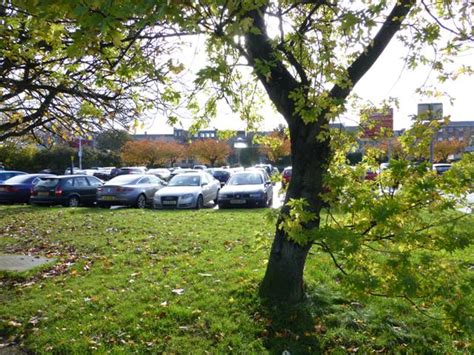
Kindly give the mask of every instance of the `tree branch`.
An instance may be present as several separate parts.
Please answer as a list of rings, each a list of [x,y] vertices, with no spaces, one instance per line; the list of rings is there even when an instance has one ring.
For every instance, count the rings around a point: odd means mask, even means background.
[[[352,84],[343,87],[338,84],[334,86],[330,92],[330,96],[340,102],[344,100],[350,93],[352,89],[362,77],[363,77],[376,61],[385,49],[393,37],[399,30],[402,24],[402,22],[416,3],[414,0],[401,0],[396,4],[380,29],[374,38],[372,42],[349,67],[347,70],[348,78]]]

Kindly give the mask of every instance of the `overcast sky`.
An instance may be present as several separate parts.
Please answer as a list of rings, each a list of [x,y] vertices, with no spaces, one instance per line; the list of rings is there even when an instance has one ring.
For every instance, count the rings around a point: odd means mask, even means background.
[[[417,104],[422,103],[443,103],[443,115],[450,115],[452,121],[469,120],[474,120],[474,115],[472,111],[472,104],[474,100],[474,77],[464,76],[453,82],[447,82],[442,85],[436,82],[436,73],[431,73],[428,67],[421,67],[412,72],[405,67],[402,58],[407,54],[405,48],[394,39],[378,60],[370,70],[355,87],[354,92],[359,96],[375,105],[392,97],[398,98],[400,108],[394,107],[394,128],[398,129],[410,127],[410,116],[417,114]],[[211,122],[210,126],[222,130],[245,130],[246,124],[240,120],[238,114],[235,114],[223,103],[219,108],[218,118]],[[199,40],[193,41],[194,45],[185,50],[186,54],[180,57],[191,73],[205,65],[205,56],[198,53],[203,43],[202,36]],[[159,114],[153,115],[137,133],[172,133],[172,127],[166,125],[166,118]],[[261,130],[271,130],[280,124],[285,120],[268,105],[258,109],[265,118],[261,125]],[[422,97],[416,94],[416,89],[424,85],[436,85],[436,89],[447,93],[455,99],[452,105],[449,101],[449,97],[430,98]],[[349,112],[341,116],[339,121],[347,125],[357,125],[357,112]],[[456,65],[464,64],[471,65],[474,61],[474,55],[472,51],[463,55],[457,60]],[[185,129],[190,125],[192,120],[184,114],[183,125]]]

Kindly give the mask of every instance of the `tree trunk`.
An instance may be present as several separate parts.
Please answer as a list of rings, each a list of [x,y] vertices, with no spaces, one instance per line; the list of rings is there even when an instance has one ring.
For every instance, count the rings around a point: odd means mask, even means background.
[[[303,227],[310,229],[319,228],[319,215],[322,205],[320,195],[323,190],[323,175],[326,170],[330,152],[329,139],[320,140],[316,139],[318,134],[321,130],[321,121],[302,127],[304,123],[300,120],[293,120],[294,124],[290,126],[290,135],[292,142],[292,177],[285,200],[285,205],[292,198],[305,198],[308,203],[308,209],[316,215],[316,220]],[[266,272],[260,287],[260,296],[272,302],[295,303],[301,301],[304,295],[304,283],[303,279],[304,267],[307,255],[312,244],[301,245],[289,240],[284,230],[277,229],[282,219],[278,219],[275,237],[272,247]],[[281,214],[288,213],[288,208],[284,207]]]

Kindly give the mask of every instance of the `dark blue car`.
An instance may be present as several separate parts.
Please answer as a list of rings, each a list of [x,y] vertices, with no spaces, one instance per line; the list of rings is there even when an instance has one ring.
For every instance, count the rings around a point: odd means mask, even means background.
[[[25,172],[17,171],[6,171],[2,170],[1,172],[0,170],[0,183],[2,183],[7,180],[13,177],[18,175],[22,175],[26,174]]]
[[[39,182],[41,178],[51,177],[51,174],[21,174],[8,179],[0,184],[0,203],[27,203],[29,200],[32,187]]]

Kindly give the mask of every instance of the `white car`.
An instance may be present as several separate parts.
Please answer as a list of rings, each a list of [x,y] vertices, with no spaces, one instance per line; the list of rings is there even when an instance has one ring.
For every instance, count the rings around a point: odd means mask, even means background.
[[[147,172],[148,174],[152,174],[166,181],[170,179],[171,175],[171,173],[169,169],[163,168],[153,168],[155,169],[149,169]]]
[[[217,203],[218,194],[220,189],[220,182],[206,172],[190,172],[186,173],[175,175],[169,182],[168,185],[155,193],[153,203],[154,208],[172,208],[187,209],[194,208],[199,209],[211,202]]]

